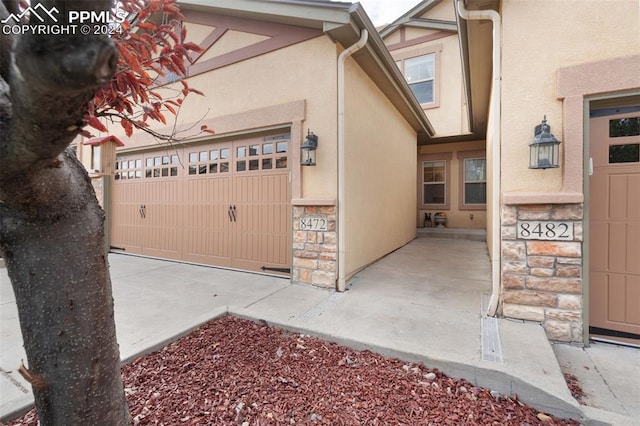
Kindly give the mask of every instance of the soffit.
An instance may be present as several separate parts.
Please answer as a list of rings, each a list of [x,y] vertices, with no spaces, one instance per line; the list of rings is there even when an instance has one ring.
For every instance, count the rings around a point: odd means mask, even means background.
[[[476,20],[467,21],[457,16],[459,30],[465,90],[469,107],[469,118],[471,125],[471,132],[474,137],[480,139],[486,138],[492,80],[492,60],[493,56],[492,39],[492,22],[484,20],[480,21]],[[467,0],[466,5],[468,10],[482,10],[491,9],[498,10],[499,0]]]

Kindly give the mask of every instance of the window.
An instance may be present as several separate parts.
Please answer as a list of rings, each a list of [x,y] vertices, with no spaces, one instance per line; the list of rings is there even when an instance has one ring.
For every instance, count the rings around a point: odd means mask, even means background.
[[[407,59],[404,62],[404,75],[409,85],[420,104],[426,104],[433,103],[435,99],[434,92],[435,64],[435,53],[424,55]]]
[[[419,192],[418,196],[419,203],[423,209],[434,208],[446,210],[450,208],[449,194],[450,188],[450,165],[451,153],[441,153],[437,154],[427,154],[419,156],[419,173],[418,180]]]
[[[486,210],[487,185],[486,154],[484,150],[478,150],[476,151],[466,151],[458,152],[456,156],[459,160],[460,176],[460,193],[459,200],[461,210]]]
[[[619,163],[640,162],[640,143],[633,144],[613,145],[609,145],[609,163],[612,164]]]
[[[432,108],[439,107],[440,90],[439,85],[439,69],[440,53],[442,50],[442,44],[435,44],[409,50],[404,49],[391,51],[396,64],[403,75],[416,98],[423,108]]]
[[[464,159],[464,204],[486,205],[486,160],[482,158],[480,159]]]
[[[102,167],[101,158],[101,145],[91,145],[91,169],[95,171],[101,171]]]
[[[142,159],[127,160],[125,156],[116,157],[115,169],[116,169],[114,176],[115,180],[138,179],[142,178],[143,173],[142,169],[143,163]]]
[[[423,172],[424,176],[423,181],[423,204],[434,204],[445,205],[445,196],[446,184],[445,179],[446,163],[443,161],[425,161],[423,164]]]
[[[174,155],[168,155],[149,157],[145,158],[145,178],[172,177],[178,176],[178,168],[179,160],[178,155],[172,154]],[[194,159],[193,155],[190,155],[190,159]]]
[[[609,138],[621,137],[634,136],[640,135],[640,117],[631,117],[629,118],[624,118],[609,120]]]

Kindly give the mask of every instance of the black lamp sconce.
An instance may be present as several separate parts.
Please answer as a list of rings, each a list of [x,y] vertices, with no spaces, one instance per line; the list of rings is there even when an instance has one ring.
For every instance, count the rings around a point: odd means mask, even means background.
[[[559,168],[559,146],[561,142],[554,137],[550,132],[551,129],[547,122],[545,114],[541,124],[536,126],[534,132],[534,140],[529,144],[530,148],[530,169],[536,169]]]
[[[301,166],[316,166],[316,152],[318,145],[318,136],[309,130],[305,139],[301,145]]]

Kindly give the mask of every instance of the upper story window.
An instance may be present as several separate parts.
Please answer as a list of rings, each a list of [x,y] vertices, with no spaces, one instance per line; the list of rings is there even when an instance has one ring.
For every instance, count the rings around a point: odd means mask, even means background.
[[[435,53],[424,55],[404,60],[404,74],[407,81],[413,92],[420,104],[427,104],[435,102],[435,93],[434,89],[435,79]]]
[[[440,95],[439,89],[438,74],[440,55],[442,48],[441,44],[423,46],[409,51],[395,52],[391,52],[394,58],[398,67],[404,76],[416,98],[423,108],[431,108],[438,107]]]

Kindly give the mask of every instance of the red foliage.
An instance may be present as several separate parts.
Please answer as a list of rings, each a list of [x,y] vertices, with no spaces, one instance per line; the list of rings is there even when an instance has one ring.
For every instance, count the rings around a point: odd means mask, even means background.
[[[112,37],[116,43],[120,54],[117,72],[111,81],[100,90],[90,104],[86,120],[88,125],[102,132],[106,131],[106,127],[97,118],[107,117],[113,122],[120,122],[127,136],[131,136],[134,127],[144,130],[149,128],[149,119],[166,124],[166,113],[177,115],[185,97],[191,92],[202,95],[200,91],[190,88],[185,80],[180,80],[183,90],[176,90],[172,98],[165,98],[157,89],[165,84],[187,76],[187,65],[191,54],[203,51],[197,44],[186,41],[186,29],[181,24],[184,18],[174,0],[120,0],[117,7],[129,13],[127,20],[116,28]],[[84,136],[92,136],[85,129]]]

